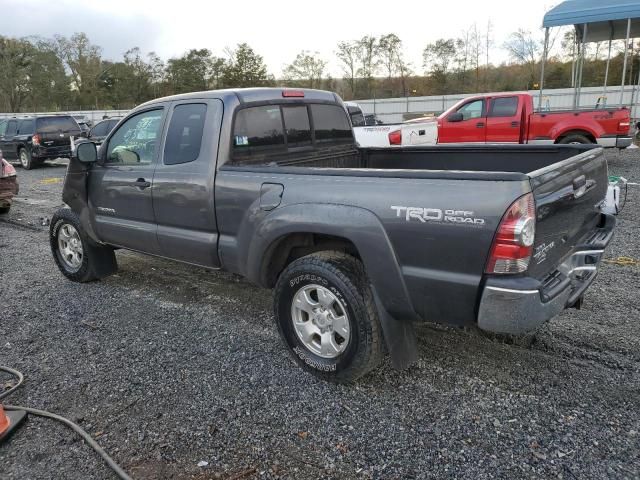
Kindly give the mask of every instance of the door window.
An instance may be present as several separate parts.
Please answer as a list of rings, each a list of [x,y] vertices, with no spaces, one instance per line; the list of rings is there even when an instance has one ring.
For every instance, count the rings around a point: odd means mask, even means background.
[[[5,134],[7,127],[8,122],[6,121],[2,121],[4,122],[0,122],[0,136],[2,136]]]
[[[492,117],[513,117],[517,114],[518,104],[518,97],[504,97],[502,98],[498,98],[492,99],[491,104],[491,110],[489,116]]]
[[[158,141],[160,136],[161,126],[162,110],[151,110],[133,116],[120,126],[112,136],[109,142],[106,157],[106,163],[116,165],[139,165],[151,164],[154,160],[156,156]]]
[[[26,135],[34,133],[34,121],[30,119],[31,120],[21,120],[18,126],[18,134],[21,135]]]
[[[10,135],[15,135],[17,131],[17,121],[15,120],[12,120],[8,121],[7,129],[5,133],[7,136]]]
[[[94,127],[91,131],[91,136],[95,136],[99,137],[106,136],[108,132],[108,126],[109,122],[107,121],[103,121],[105,122],[101,122],[94,126]]]
[[[164,164],[169,165],[186,163],[191,162],[197,159],[200,153],[205,120],[207,108],[206,104],[183,104],[175,107],[169,125],[167,133],[164,154]]]
[[[477,100],[466,104],[457,110],[463,115],[463,120],[466,120],[480,118],[483,116],[484,106],[484,100]]]

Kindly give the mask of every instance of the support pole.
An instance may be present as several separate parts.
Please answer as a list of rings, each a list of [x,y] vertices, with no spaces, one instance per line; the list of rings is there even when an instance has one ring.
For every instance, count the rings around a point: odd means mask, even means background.
[[[629,41],[631,25],[631,19],[629,18],[627,22],[627,30],[625,42],[625,50],[623,66],[622,80],[620,96],[620,101],[619,103],[621,107],[623,105],[625,89],[625,85],[627,66],[629,46]]]
[[[612,47],[612,42],[613,32],[612,30],[611,36],[609,40],[608,47],[608,53],[605,74],[603,92],[604,101],[604,105],[606,106],[607,98],[606,99],[608,84],[608,80],[610,64],[611,53]]]
[[[579,59],[579,63],[578,78],[575,93],[574,104],[574,108],[577,109],[580,107],[580,101],[582,84],[584,61],[585,57],[586,41],[588,30],[588,25],[583,23],[583,29],[580,53]]]
[[[539,112],[542,108],[542,98],[544,85],[545,75],[545,66],[548,54],[549,34],[549,26],[545,30],[545,37],[543,55],[541,65],[541,76],[539,88],[540,88],[539,95],[538,108]]]

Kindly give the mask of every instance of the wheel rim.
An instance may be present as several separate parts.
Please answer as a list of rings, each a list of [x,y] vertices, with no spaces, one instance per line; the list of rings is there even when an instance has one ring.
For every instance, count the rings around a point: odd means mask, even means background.
[[[64,224],[59,228],[58,239],[58,244],[60,256],[64,264],[68,267],[74,270],[78,270],[81,266],[83,261],[83,251],[82,242],[76,228],[69,224]]]
[[[332,359],[344,352],[348,345],[350,337],[350,324],[346,311],[334,293],[322,286],[311,284],[303,287],[297,291],[293,298],[291,310],[293,326],[299,339],[306,348],[313,353],[323,358]]]
[[[20,161],[22,165],[22,166],[26,168],[28,165],[28,158],[27,153],[25,150],[21,150],[20,153]]]

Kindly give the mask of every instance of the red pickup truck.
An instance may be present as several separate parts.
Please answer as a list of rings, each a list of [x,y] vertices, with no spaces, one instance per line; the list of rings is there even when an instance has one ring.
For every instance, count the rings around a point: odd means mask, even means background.
[[[630,133],[630,111],[626,107],[534,112],[532,95],[524,93],[511,93],[465,98],[438,117],[438,143],[518,143],[541,144],[598,144],[604,147],[626,148],[633,142]]]

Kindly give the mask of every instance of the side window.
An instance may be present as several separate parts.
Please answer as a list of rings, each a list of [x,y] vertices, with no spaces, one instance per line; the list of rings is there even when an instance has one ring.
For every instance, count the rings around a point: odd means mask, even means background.
[[[8,122],[7,121],[4,121],[0,122],[0,136],[3,136],[5,133],[7,129]]]
[[[473,101],[464,105],[458,109],[458,112],[463,114],[463,120],[467,120],[471,119],[480,118],[483,116],[484,106],[484,100],[479,100]]]
[[[351,126],[346,112],[342,107],[335,105],[330,105],[312,104],[311,109],[315,133],[316,142],[322,143],[327,142],[348,143],[353,141],[353,136]]]
[[[312,137],[308,111],[306,106],[283,106],[283,114],[288,147],[298,147],[311,145]]]
[[[118,129],[110,139],[108,146],[106,157],[106,163],[116,165],[130,165],[151,164],[155,159],[161,127],[162,110],[151,110],[132,116],[123,124]]]
[[[21,135],[25,135],[34,133],[34,122],[31,118],[30,120],[21,120],[18,126],[18,134]]]
[[[119,120],[109,120],[108,123],[106,134],[107,135],[114,129],[117,124],[118,124]]]
[[[234,155],[246,156],[251,154],[264,153],[276,150],[283,150],[285,141],[284,136],[282,117],[279,105],[270,106],[250,107],[237,112],[235,120],[233,137],[234,149]]]
[[[91,131],[91,135],[94,136],[101,137],[106,135],[107,133],[108,122],[104,121],[99,123],[93,127]]]
[[[17,132],[17,123],[19,123],[15,120],[9,120],[7,125],[7,129],[5,133],[7,135],[15,135]]]
[[[164,157],[164,164],[169,165],[186,163],[191,162],[197,159],[200,153],[205,120],[207,108],[206,104],[183,104],[175,107],[169,125],[165,144]]]
[[[517,114],[518,106],[518,97],[505,97],[501,98],[495,98],[491,100],[491,110],[489,116],[492,117],[512,117]]]

